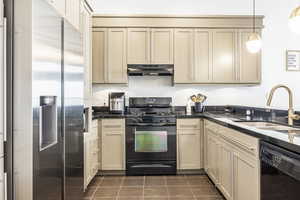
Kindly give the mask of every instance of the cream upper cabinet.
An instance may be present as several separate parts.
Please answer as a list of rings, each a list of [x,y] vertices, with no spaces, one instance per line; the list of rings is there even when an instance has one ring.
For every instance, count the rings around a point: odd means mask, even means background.
[[[92,82],[95,83],[103,83],[107,82],[106,77],[107,77],[106,73],[107,61],[107,33],[107,29],[103,28],[96,28],[98,29],[93,29],[92,42]]]
[[[173,29],[151,29],[151,64],[172,64],[174,63],[173,56],[173,37],[174,33]]]
[[[239,82],[244,83],[260,83],[261,81],[261,51],[257,53],[251,53],[247,50],[246,45],[246,43],[250,34],[251,34],[253,30],[245,29],[247,30],[240,30],[239,33],[239,64],[240,68],[239,69]]]
[[[128,28],[128,53],[127,57],[128,61],[127,64],[173,64],[173,29],[141,28]]]
[[[203,168],[203,142],[202,121],[198,119],[178,119],[177,122],[178,126],[177,127],[177,157],[178,155],[177,164],[177,168],[182,170],[187,169],[199,169]]]
[[[243,153],[243,152],[239,150],[234,153],[234,199],[237,200],[260,200],[260,174],[259,161],[260,160],[251,158],[252,157],[247,154]]]
[[[194,62],[195,82],[200,83],[207,83],[211,82],[211,78],[212,52],[212,31],[208,29],[197,29],[195,30],[194,41]]]
[[[127,59],[128,64],[150,64],[150,29],[146,28],[129,28],[128,31],[128,50]]]
[[[92,67],[92,31],[91,26],[92,28],[91,19],[91,12],[89,8],[85,5],[84,4],[81,14],[82,26],[82,30],[81,30],[83,37],[83,45],[84,65],[85,72],[84,81],[84,96],[85,102],[89,102],[92,96],[92,71],[91,73]]]
[[[127,83],[127,34],[127,30],[124,28],[115,28],[111,29],[108,29],[108,33],[107,58],[107,65],[108,83]]]
[[[174,38],[174,83],[192,83],[194,79],[194,65],[193,58],[194,58],[193,51],[194,53],[193,46],[193,40],[194,30],[192,29],[175,29]]]
[[[92,75],[93,83],[110,83],[127,84],[127,61],[126,57],[127,47],[127,30],[123,28],[113,28],[109,29],[103,28],[94,28],[93,31],[93,47],[92,52],[93,56],[92,63],[93,61],[92,71],[93,71]]]
[[[104,170],[125,170],[125,120],[123,119],[105,119],[101,120],[101,145],[102,151],[101,149],[102,154],[101,159],[102,159],[101,166],[102,164],[101,169]]]
[[[65,16],[69,23],[73,25],[75,28],[79,30],[80,28],[80,16],[81,0],[65,0],[66,4],[66,9],[65,7],[66,12]]]
[[[233,83],[237,82],[236,58],[237,48],[237,31],[234,29],[220,29],[213,31],[213,64],[212,68],[213,80],[214,83]]]

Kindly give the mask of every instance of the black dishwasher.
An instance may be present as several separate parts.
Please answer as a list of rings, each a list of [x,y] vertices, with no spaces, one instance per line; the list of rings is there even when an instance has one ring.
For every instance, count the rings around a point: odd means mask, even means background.
[[[300,200],[300,155],[274,145],[265,142],[261,142],[260,149],[261,173],[261,200]]]

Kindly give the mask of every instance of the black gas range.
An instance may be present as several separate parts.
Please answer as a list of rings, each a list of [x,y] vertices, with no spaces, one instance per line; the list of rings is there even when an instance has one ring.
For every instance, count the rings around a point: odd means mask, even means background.
[[[176,174],[176,116],[173,111],[172,104],[172,98],[162,98],[155,97],[151,98],[129,98],[128,116],[126,119],[126,175],[169,175]]]

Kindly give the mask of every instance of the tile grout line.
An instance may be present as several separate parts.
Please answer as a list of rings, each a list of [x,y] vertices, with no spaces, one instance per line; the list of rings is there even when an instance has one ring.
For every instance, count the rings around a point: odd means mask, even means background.
[[[95,197],[95,195],[98,189],[104,178],[102,175],[100,182],[99,180],[99,182],[96,186],[96,188],[91,197],[91,200],[93,200]]]
[[[145,195],[144,197],[145,193],[145,188],[146,180],[146,176],[144,176],[143,179],[143,185],[142,198],[144,200],[145,199]]]
[[[118,192],[116,198],[116,200],[119,199],[119,195],[121,190],[122,189],[125,177],[126,176],[123,176],[121,182]]]

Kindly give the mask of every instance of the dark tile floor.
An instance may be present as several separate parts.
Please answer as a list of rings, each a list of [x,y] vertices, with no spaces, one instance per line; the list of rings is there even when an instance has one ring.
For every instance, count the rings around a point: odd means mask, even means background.
[[[126,176],[112,176],[96,177],[90,185],[88,190],[85,195],[85,200],[225,200],[222,196],[205,175],[183,175],[181,176],[132,176],[134,177]]]

